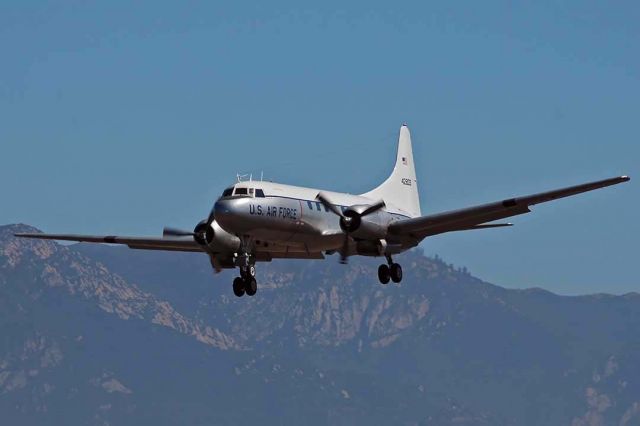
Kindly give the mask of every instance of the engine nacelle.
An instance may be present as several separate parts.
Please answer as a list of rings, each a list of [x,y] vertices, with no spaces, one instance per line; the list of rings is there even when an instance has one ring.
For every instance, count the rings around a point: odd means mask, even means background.
[[[341,220],[340,225],[343,231],[347,232],[353,237],[357,239],[370,240],[378,240],[386,237],[389,220],[388,221],[387,213],[378,211],[365,216],[361,216],[362,211],[368,206],[361,206],[357,205],[348,208],[343,212],[344,216],[348,218],[348,222]]]
[[[387,246],[387,240],[381,239],[379,240],[363,240],[357,241],[356,246],[356,251],[358,255],[369,256],[381,256],[385,254]]]
[[[207,246],[208,250],[215,252],[236,252],[240,247],[240,239],[236,236],[226,231],[214,220],[209,227],[204,219],[194,228],[195,239],[199,244]]]
[[[369,256],[379,256],[397,254],[402,252],[402,244],[390,244],[384,239],[380,239],[378,240],[360,240],[356,242],[356,251],[358,255]]]

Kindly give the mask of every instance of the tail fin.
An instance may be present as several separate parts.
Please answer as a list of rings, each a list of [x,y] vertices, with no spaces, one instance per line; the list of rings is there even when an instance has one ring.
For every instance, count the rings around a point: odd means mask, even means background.
[[[400,129],[398,144],[397,156],[395,166],[391,174],[381,185],[369,192],[361,195],[373,199],[382,199],[389,207],[397,209],[401,212],[411,217],[419,217],[421,213],[415,169],[410,134],[408,127],[404,123]]]

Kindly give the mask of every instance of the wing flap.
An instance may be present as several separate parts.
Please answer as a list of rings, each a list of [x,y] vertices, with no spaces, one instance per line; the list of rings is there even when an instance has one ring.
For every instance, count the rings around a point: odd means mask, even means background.
[[[489,224],[483,224],[457,229],[461,231],[464,230],[487,229],[497,228],[504,227],[510,227],[514,225],[511,223],[491,223]]]
[[[269,262],[273,259],[297,259],[316,260],[320,260],[325,258],[323,253],[319,252],[277,252],[258,251],[256,254],[256,260],[258,261]]]

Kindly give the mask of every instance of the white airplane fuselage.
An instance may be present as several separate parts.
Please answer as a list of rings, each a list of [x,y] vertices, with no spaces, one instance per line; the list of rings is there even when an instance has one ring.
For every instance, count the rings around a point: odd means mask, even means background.
[[[380,201],[361,195],[356,195],[261,181],[245,181],[228,188],[223,196],[214,205],[213,216],[220,227],[231,234],[250,239],[256,247],[267,248],[272,251],[309,252],[332,252],[342,248],[345,234],[340,225],[340,217],[333,213],[316,198],[320,193],[325,194],[342,211],[360,205],[365,206]],[[397,206],[387,204],[385,208],[377,211],[367,216],[367,243],[359,243],[350,239],[349,254],[378,255],[397,253],[412,246],[404,246],[401,241],[385,241],[386,231],[389,224],[397,220],[411,218],[410,213]]]

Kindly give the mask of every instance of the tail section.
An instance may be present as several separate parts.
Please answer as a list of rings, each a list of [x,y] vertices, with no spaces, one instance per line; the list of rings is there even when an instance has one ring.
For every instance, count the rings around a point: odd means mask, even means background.
[[[410,134],[408,127],[404,123],[400,130],[398,145],[397,156],[395,166],[391,174],[381,185],[369,192],[361,195],[373,199],[382,199],[387,204],[389,208],[394,208],[411,217],[416,217],[421,216],[421,212],[418,191]]]

